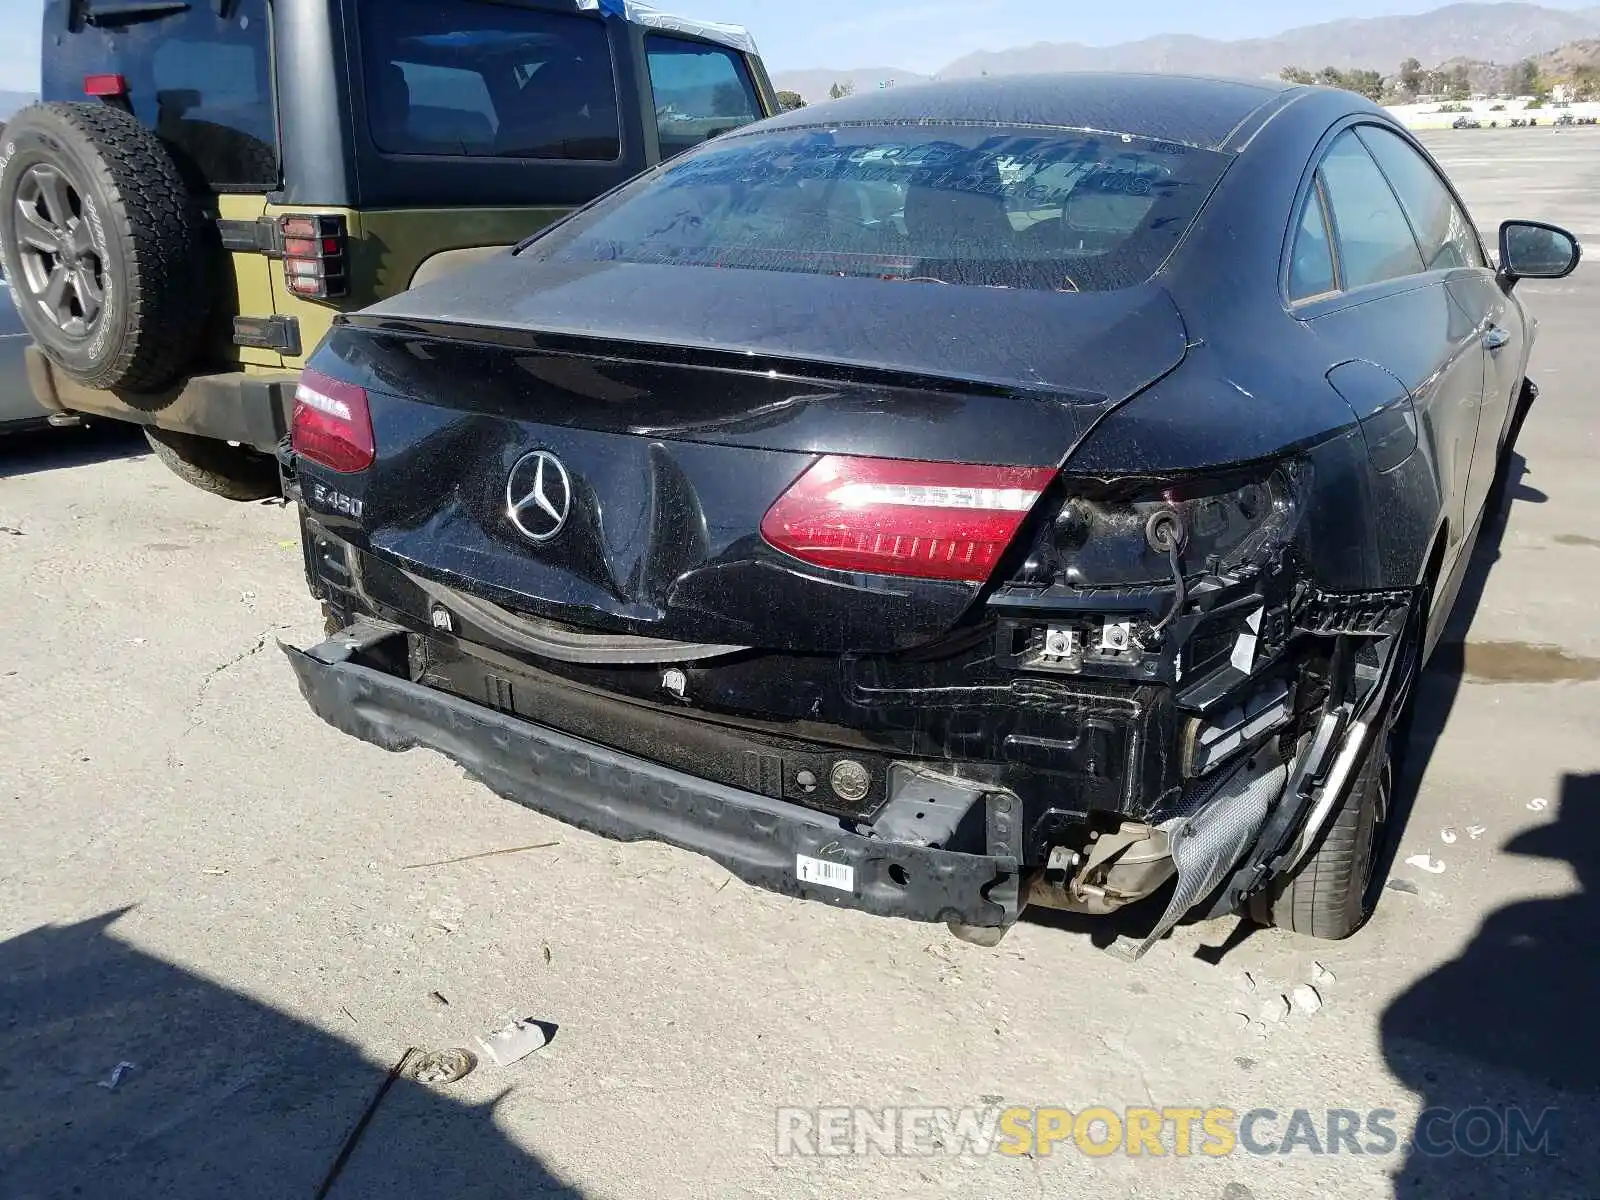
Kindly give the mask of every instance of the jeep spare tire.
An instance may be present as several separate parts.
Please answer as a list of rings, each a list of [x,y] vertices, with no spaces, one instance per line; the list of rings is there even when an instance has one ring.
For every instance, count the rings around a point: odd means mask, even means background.
[[[99,103],[48,103],[23,109],[6,124],[0,143],[0,251],[23,323],[44,352],[69,376],[87,387],[149,392],[168,384],[195,354],[207,319],[209,280],[196,215],[178,169],[158,137],[127,112]]]

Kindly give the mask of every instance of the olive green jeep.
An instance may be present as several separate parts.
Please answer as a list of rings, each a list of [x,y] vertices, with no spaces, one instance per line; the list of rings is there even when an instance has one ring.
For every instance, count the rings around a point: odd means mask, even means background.
[[[30,387],[46,409],[140,423],[156,455],[188,482],[232,499],[263,498],[279,490],[272,450],[285,432],[298,370],[341,311],[356,309],[504,249],[657,162],[710,137],[779,110],[774,90],[750,39],[741,29],[681,19],[623,0],[46,0],[43,19],[42,103],[15,114],[0,137],[0,255],[34,346],[27,353]]]

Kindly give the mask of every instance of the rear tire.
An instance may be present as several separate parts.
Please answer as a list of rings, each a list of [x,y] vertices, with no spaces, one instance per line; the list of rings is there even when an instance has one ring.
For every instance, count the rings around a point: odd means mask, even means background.
[[[193,204],[178,168],[155,133],[124,111],[103,104],[51,103],[28,107],[7,122],[0,143],[0,251],[20,316],[40,348],[70,377],[87,387],[140,393],[160,390],[194,357],[203,334],[211,289],[205,250]]]
[[[252,501],[278,496],[282,489],[275,459],[249,448],[233,446],[223,441],[146,426],[145,435],[155,456],[176,475],[197,488],[233,501]]]
[[[1378,841],[1376,834],[1388,809],[1392,780],[1390,741],[1386,736],[1368,754],[1360,774],[1347,792],[1310,856],[1251,902],[1251,916],[1258,922],[1325,940],[1341,940],[1354,934],[1369,916],[1368,894]]]

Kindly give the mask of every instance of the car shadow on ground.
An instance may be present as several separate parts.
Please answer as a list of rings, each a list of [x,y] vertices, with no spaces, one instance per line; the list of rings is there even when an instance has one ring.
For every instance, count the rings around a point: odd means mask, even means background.
[[[0,1197],[72,1196],[91,1200],[146,1196],[177,1200],[270,1197],[423,1197],[460,1198],[582,1195],[504,1137],[495,1124],[493,1102],[470,1106],[453,1099],[446,1088],[397,1079],[387,1092],[340,1172],[328,1181],[342,1148],[390,1073],[339,1038],[128,945],[110,929],[124,909],[70,925],[40,927],[0,943]]]
[[[116,459],[140,457],[149,453],[149,446],[139,426],[117,421],[96,421],[83,426],[63,428],[34,428],[0,436],[0,478],[12,477],[84,466]]]
[[[1402,756],[1392,799],[1393,806],[1373,868],[1371,900],[1377,900],[1389,877],[1431,756],[1442,734],[1462,686],[1467,635],[1482,598],[1491,571],[1498,559],[1512,503],[1545,503],[1546,494],[1526,484],[1527,464],[1523,455],[1515,451],[1507,458],[1505,475],[1490,500],[1482,528],[1445,629],[1417,689],[1410,736]],[[1088,936],[1094,946],[1107,949],[1120,939],[1142,941],[1156,925],[1176,885],[1169,883],[1152,897],[1104,918],[1031,907],[1024,911],[1024,921]],[[1215,966],[1262,927],[1241,917],[1219,945],[1202,947],[1196,955]],[[1205,918],[1190,916],[1181,923],[1192,924]]]
[[[1592,1199],[1600,1176],[1600,1144],[1591,1136],[1600,1119],[1600,1041],[1593,1029],[1600,998],[1600,775],[1568,775],[1551,822],[1520,834],[1503,847],[1503,852],[1571,863],[1577,887],[1566,895],[1517,901],[1489,915],[1463,953],[1420,980],[1393,1002],[1381,1018],[1382,1045],[1389,1068],[1404,1085],[1419,1094],[1421,1110],[1404,1164],[1393,1179],[1398,1200],[1485,1197],[1539,1197],[1543,1200]]]

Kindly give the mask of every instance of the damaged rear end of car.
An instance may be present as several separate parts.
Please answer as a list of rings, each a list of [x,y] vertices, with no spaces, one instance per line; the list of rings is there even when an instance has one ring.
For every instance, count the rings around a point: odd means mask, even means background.
[[[472,344],[419,329],[349,326],[333,336],[304,385],[288,476],[301,506],[308,581],[327,611],[331,641],[291,657],[311,706],[344,731],[393,750],[425,745],[452,756],[500,794],[610,838],[660,840],[706,853],[755,886],[887,915],[948,922],[977,937],[1009,927],[1028,903],[1104,915],[1178,881],[1158,936],[1196,906],[1236,909],[1302,857],[1373,726],[1409,608],[1407,593],[1342,599],[1316,590],[1302,549],[1311,457],[1198,479],[1098,482],[1057,463],[1109,405],[1100,393],[1049,396],[846,368],[825,372],[615,346]],[[925,446],[968,423],[967,453],[1002,463],[854,455],[881,424],[884,447]],[[1169,302],[1129,318],[1168,327],[1174,356],[1184,344]],[[998,408],[1032,433],[1027,451],[996,430]],[[606,397],[626,397],[625,416],[605,422]],[[450,407],[415,397],[455,391]],[[494,382],[516,379],[515,401]]]
[[[699,252],[563,257],[578,230],[339,322],[300,383],[292,439],[280,455],[289,494],[300,501],[308,581],[327,614],[329,641],[288,653],[310,707],[339,729],[387,749],[434,748],[505,797],[609,838],[659,840],[707,855],[753,886],[838,906],[950,925],[959,935],[992,945],[1030,903],[1101,915],[1172,889],[1141,954],[1185,915],[1267,905],[1323,837],[1414,672],[1415,592],[1340,588],[1325,563],[1345,546],[1322,527],[1310,498],[1367,459],[1355,418],[1261,458],[1184,469],[1099,471],[1083,453],[1132,397],[1205,388],[1207,367],[1169,291],[1156,282],[1084,275],[1069,288],[1007,278],[923,281],[929,258],[871,251],[774,267],[752,232],[724,271]],[[1094,198],[1140,196],[1137,162]],[[1200,200],[1223,168],[1184,158]],[[1005,186],[1030,167],[1022,145],[999,158]],[[915,181],[894,221],[914,224]]]

